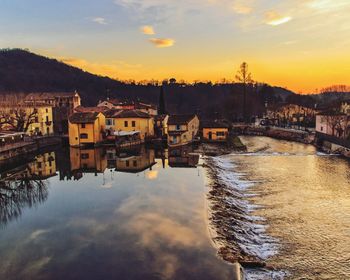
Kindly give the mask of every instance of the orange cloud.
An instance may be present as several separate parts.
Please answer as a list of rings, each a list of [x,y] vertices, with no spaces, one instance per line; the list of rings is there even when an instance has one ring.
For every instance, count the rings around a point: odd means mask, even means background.
[[[170,47],[174,45],[175,41],[174,39],[166,38],[152,38],[148,40],[156,46],[156,47],[161,48]]]
[[[154,35],[155,33],[154,28],[152,26],[146,25],[141,27],[141,32],[146,35]]]
[[[275,26],[287,23],[288,22],[293,19],[289,16],[282,16],[277,13],[273,11],[270,11],[265,14],[265,23],[269,25]]]

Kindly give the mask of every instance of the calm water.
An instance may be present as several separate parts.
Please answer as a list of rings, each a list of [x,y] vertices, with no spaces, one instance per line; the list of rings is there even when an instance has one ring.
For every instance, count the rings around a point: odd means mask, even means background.
[[[243,142],[248,146],[248,152],[243,154],[233,154],[212,158],[207,158],[207,162],[212,166],[209,170],[209,183],[213,186],[218,185],[224,190],[214,197],[208,196],[213,205],[211,223],[217,233],[216,242],[218,247],[226,249],[226,258],[230,251],[237,252],[244,256],[251,256],[264,261],[275,269],[264,270],[260,269],[248,270],[248,279],[350,279],[350,161],[338,157],[325,155],[317,152],[312,146],[270,139],[263,137],[242,137]]]
[[[96,149],[84,150],[71,149],[67,151],[45,153],[16,165],[2,167],[0,185],[0,279],[175,279],[232,279],[232,267],[218,258],[209,235],[207,222],[206,193],[202,168],[193,168],[198,161],[198,156],[188,156],[187,151],[172,151],[168,153],[144,149],[130,153],[119,154],[114,150],[100,150]]]

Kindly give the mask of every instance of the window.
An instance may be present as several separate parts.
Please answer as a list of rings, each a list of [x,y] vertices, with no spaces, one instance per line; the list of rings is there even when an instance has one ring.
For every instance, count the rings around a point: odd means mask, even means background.
[[[49,118],[50,117],[46,116],[46,122],[49,122]]]
[[[81,155],[81,159],[88,159],[89,158],[89,154],[87,153],[82,153]]]
[[[35,118],[35,123],[38,123],[39,121],[37,115]]]
[[[221,131],[217,131],[216,134],[216,136],[220,137],[224,137],[225,136],[225,132]]]
[[[133,162],[133,166],[136,167],[137,167],[137,161],[135,159]]]
[[[323,131],[323,127],[321,125],[321,131]]]
[[[176,125],[176,130],[180,130],[181,129],[181,125]]]
[[[136,127],[136,121],[132,121],[132,127]]]
[[[84,124],[85,123],[81,124],[81,128],[85,128],[87,126]]]
[[[42,163],[40,162],[38,162],[37,165],[38,168],[42,168]]]
[[[124,127],[128,127],[128,121],[124,121]]]
[[[88,134],[86,133],[82,133],[81,135],[80,133],[80,138],[83,139],[88,139]]]
[[[129,167],[129,160],[126,160],[125,165],[126,163],[126,167]]]
[[[110,126],[114,124],[113,121],[113,119],[106,119],[106,125]]]
[[[46,107],[46,113],[48,113],[48,109]]]

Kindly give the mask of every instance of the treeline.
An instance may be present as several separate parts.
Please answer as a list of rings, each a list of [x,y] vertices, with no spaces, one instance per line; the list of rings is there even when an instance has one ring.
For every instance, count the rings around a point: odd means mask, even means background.
[[[50,92],[78,90],[82,97],[83,105],[94,105],[100,100],[111,98],[138,100],[158,104],[160,90],[160,86],[163,86],[167,110],[171,113],[191,113],[196,112],[206,117],[224,117],[234,120],[242,119],[243,109],[243,85],[227,81],[222,81],[214,84],[210,82],[196,82],[189,84],[183,81],[178,82],[174,78],[160,82],[152,81],[137,83],[133,81],[124,82],[92,74],[72,66],[67,65],[57,60],[43,57],[22,49],[2,49],[0,53],[0,93]],[[312,107],[317,102],[321,102],[314,96],[297,95],[285,89],[257,83],[250,83],[247,88],[246,100],[248,116],[261,116],[266,106],[272,104],[286,102]]]

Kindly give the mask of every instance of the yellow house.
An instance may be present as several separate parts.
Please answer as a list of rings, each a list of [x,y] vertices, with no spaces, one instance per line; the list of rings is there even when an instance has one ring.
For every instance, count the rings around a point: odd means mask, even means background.
[[[154,119],[148,114],[138,110],[123,110],[119,111],[113,109],[105,113],[106,117],[106,127],[114,131],[139,131],[141,139],[143,142],[146,138],[154,136]]]
[[[54,132],[53,127],[53,112],[51,106],[43,105],[34,106],[20,105],[13,105],[0,108],[1,118],[5,118],[12,121],[2,126],[2,129],[17,130],[18,122],[19,120],[23,121],[24,125],[24,131],[30,135],[49,135]]]
[[[76,112],[70,116],[69,121],[69,142],[70,146],[77,146],[75,147],[82,146],[92,144],[96,144],[100,142],[104,139],[105,117],[102,113],[96,112]]]
[[[168,120],[168,146],[173,147],[189,144],[194,140],[198,133],[199,127],[199,118],[195,115],[171,115]]]
[[[202,134],[203,140],[210,141],[215,141],[219,142],[228,140],[229,127],[227,124],[221,121],[203,121],[201,124],[202,130]]]

